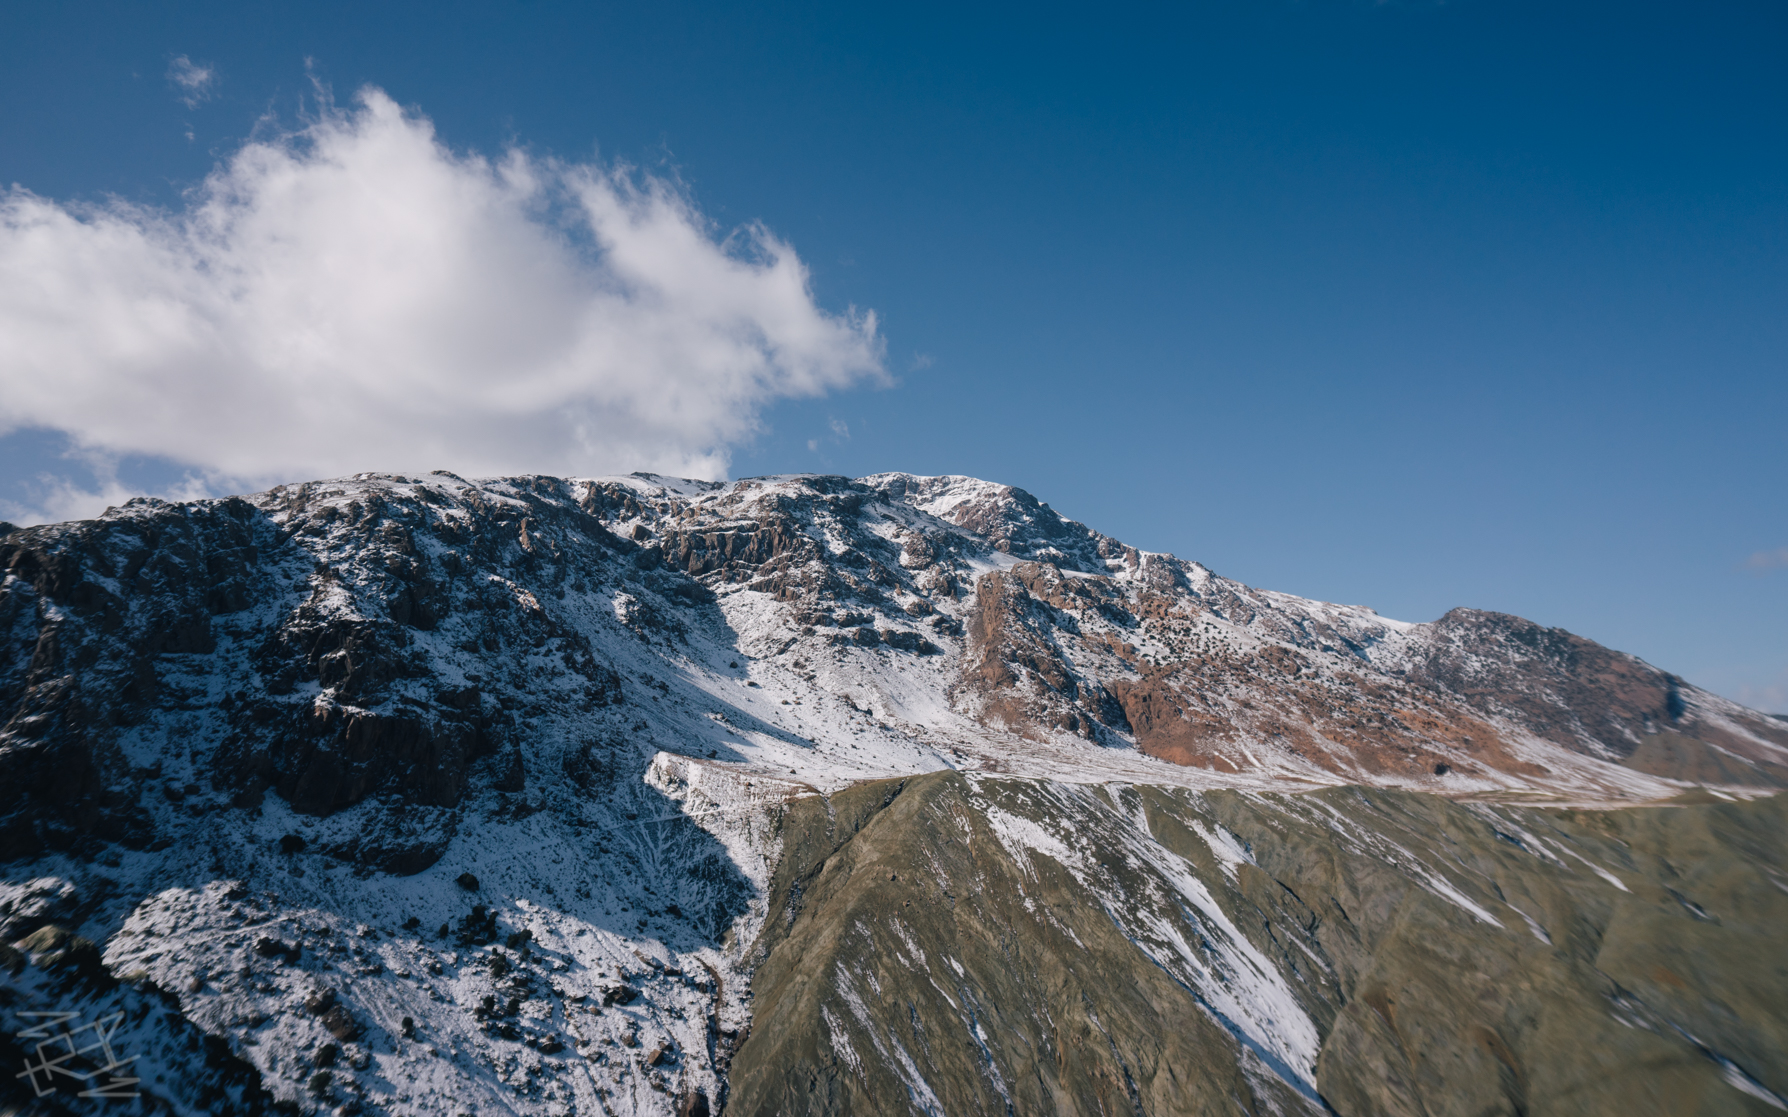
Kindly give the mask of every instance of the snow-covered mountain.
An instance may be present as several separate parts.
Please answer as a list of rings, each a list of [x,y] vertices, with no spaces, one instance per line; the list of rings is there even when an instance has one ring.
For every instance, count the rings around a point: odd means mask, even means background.
[[[1249,1107],[1421,1113],[1463,1081],[1426,1067],[1368,988],[1393,957],[1407,970],[1398,904],[1527,973],[1535,942],[1556,955],[1638,891],[1693,922],[1677,824],[1610,808],[1674,802],[1673,821],[1725,811],[1716,845],[1750,877],[1711,876],[1754,917],[1771,903],[1781,810],[1765,797],[1788,782],[1788,726],[1572,634],[1470,609],[1422,625],[1248,587],[1173,556],[1141,552],[1062,517],[1021,490],[966,478],[796,476],[716,484],[655,477],[463,479],[365,474],[214,502],[135,501],[94,521],[1,531],[0,940],[21,944],[6,1010],[128,1002],[152,1093],[180,1113],[275,1107],[429,1113],[915,1111],[1195,1111],[1223,1096]],[[1727,1019],[1641,967],[1619,983],[1624,1024],[1701,1060],[1667,1095],[1771,1100],[1788,1089],[1773,1031]],[[1485,1026],[1466,1064],[1495,1081],[1546,1033]],[[1588,971],[1557,978],[1614,1020],[1593,951]],[[1009,973],[984,938],[995,926],[1035,964]],[[1083,1014],[1105,1038],[1061,1047],[1062,1012]],[[1169,1017],[1192,1054],[1139,1051]],[[1113,997],[1112,984],[1166,982],[1139,1002]],[[1395,1090],[1383,1084],[1385,1050],[1409,1061]],[[1608,829],[1631,814],[1650,847]],[[1341,843],[1314,879],[1309,850]],[[1778,986],[1751,991],[1768,1019]]]

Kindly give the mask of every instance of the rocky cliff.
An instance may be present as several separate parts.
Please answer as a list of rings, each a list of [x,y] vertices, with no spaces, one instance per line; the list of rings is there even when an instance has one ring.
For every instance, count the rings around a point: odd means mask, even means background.
[[[1570,633],[1466,609],[1424,625],[1250,588],[1172,556],[1140,552],[1062,517],[1020,490],[959,477],[776,478],[717,484],[656,478],[466,480],[365,475],[186,505],[138,500],[95,521],[13,530],[0,539],[0,939],[17,945],[0,1011],[159,1004],[169,1034],[137,1105],[403,1112],[1217,1112],[1722,1111],[1778,1104],[1783,976],[1763,961],[1787,883],[1774,790],[1788,780],[1788,726]],[[92,943],[79,982],[54,943]],[[83,1106],[68,1089],[32,1104]]]

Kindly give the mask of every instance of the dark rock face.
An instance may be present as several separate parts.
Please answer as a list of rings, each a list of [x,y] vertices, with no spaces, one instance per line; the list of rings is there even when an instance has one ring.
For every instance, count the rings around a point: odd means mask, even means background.
[[[322,1013],[321,1020],[325,1028],[338,1040],[351,1040],[358,1037],[364,1030],[361,1026],[343,1006],[337,1005]]]
[[[1034,783],[936,774],[863,786],[793,809],[757,978],[757,1023],[734,1063],[730,1111],[747,1114],[941,1112],[1196,1113],[1233,1110],[1354,1114],[1771,1112],[1766,1096],[1788,1094],[1788,970],[1772,946],[1788,900],[1770,876],[1788,853],[1788,811],[1780,798],[1741,805],[1575,813],[1463,806],[1420,794],[1334,790],[1306,798],[1110,787],[1094,792]]]
[[[115,745],[120,731],[141,722],[148,710],[190,702],[189,694],[168,685],[159,664],[213,653],[218,622],[241,612],[261,586],[262,549],[274,545],[274,531],[245,500],[231,499],[177,512],[160,502],[138,501],[115,520],[27,529],[0,539],[0,627],[12,649],[0,662],[0,709],[7,718],[0,739],[0,858],[24,856],[45,848],[68,848],[84,837],[142,847],[153,838],[148,819],[120,778],[129,765]]]
[[[471,666],[508,649],[556,661],[558,703],[572,676],[575,703],[594,711],[620,701],[621,682],[580,633],[551,618],[534,593],[488,573],[503,568],[552,586],[601,579],[633,550],[581,510],[562,483],[531,481],[500,502],[457,481],[435,480],[356,491],[304,485],[255,498],[178,505],[138,500],[100,520],[14,532],[0,544],[0,624],[13,650],[0,665],[0,859],[98,840],[142,848],[156,837],[143,799],[159,775],[155,758],[130,745],[149,723],[190,723],[199,785],[189,806],[255,808],[270,790],[302,813],[325,816],[380,794],[397,805],[361,858],[368,865],[399,871],[424,866],[452,832],[452,820],[433,819],[410,841],[403,808],[454,808],[477,761],[506,747],[520,714],[484,697],[476,667],[461,674],[447,665],[456,651]],[[524,778],[517,760],[497,780],[508,791]]]

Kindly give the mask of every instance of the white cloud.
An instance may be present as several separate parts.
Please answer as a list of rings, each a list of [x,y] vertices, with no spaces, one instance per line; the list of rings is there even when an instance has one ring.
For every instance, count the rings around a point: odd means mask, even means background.
[[[828,425],[835,438],[841,441],[850,439],[850,433],[848,425],[845,421],[835,418],[830,418]]]
[[[326,104],[307,127],[246,144],[171,214],[116,201],[96,208],[62,204],[16,188],[0,197],[0,434],[30,426],[58,430],[92,453],[158,455],[193,467],[219,488],[369,470],[587,473],[642,470],[706,477],[725,476],[731,448],[758,430],[760,409],[777,398],[817,395],[864,380],[886,380],[874,312],[831,314],[815,305],[806,269],[790,246],[756,223],[721,237],[676,184],[623,167],[542,160],[512,149],[496,161],[447,149],[429,124],[370,87],[350,110]]]
[[[1749,569],[1760,572],[1775,569],[1788,568],[1788,546],[1772,551],[1761,551],[1753,553],[1746,561],[1745,566]]]
[[[1773,681],[1757,685],[1741,685],[1732,697],[1739,702],[1754,709],[1772,713],[1788,714],[1788,669],[1783,669]]]
[[[187,55],[179,55],[172,60],[167,72],[167,78],[178,90],[177,96],[189,109],[210,98],[217,82],[215,67],[195,65]]]
[[[23,486],[26,490],[25,501],[0,500],[0,518],[21,524],[52,523],[95,517],[108,507],[119,505],[136,496],[150,495],[172,501],[192,500],[212,495],[207,485],[199,478],[189,475],[180,482],[147,491],[120,482],[111,463],[100,461],[92,465],[93,481],[85,485],[67,476],[44,471]]]

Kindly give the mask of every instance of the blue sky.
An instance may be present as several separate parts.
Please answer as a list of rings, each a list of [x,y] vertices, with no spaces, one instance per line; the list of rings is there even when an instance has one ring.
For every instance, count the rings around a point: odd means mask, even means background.
[[[1250,583],[1427,621],[1458,604],[1503,610],[1574,630],[1761,708],[1788,712],[1788,103],[1788,11],[1779,4],[1399,3],[1312,0],[1147,7],[455,4],[15,5],[0,17],[0,180],[31,193],[15,206],[0,385],[18,400],[80,363],[100,396],[55,395],[0,413],[0,496],[15,518],[125,491],[212,490],[367,458],[344,469],[522,462],[538,443],[543,471],[577,464],[575,429],[619,449],[591,464],[693,462],[737,476],[788,471],[965,473],[1011,482],[1125,541],[1186,556]],[[281,178],[243,168],[245,143],[303,162],[332,136],[371,164],[426,119],[443,149],[418,182],[471,182],[539,227],[602,244],[614,228],[563,213],[591,174],[627,214],[630,181],[670,191],[660,226],[733,242],[682,248],[670,297],[621,299],[616,315],[672,306],[653,334],[719,338],[716,371],[674,381],[693,349],[650,350],[664,368],[617,394],[553,396],[545,364],[525,384],[562,423],[521,415],[500,452],[478,456],[481,365],[467,363],[437,388],[425,357],[363,367],[352,354],[403,340],[344,329],[336,367],[201,407],[241,353],[259,360],[299,335],[417,283],[411,323],[453,322],[424,276],[400,270],[363,290],[331,241],[349,296],[266,306],[210,293],[208,329],[255,308],[257,330],[206,352],[187,386],[164,379],[105,424],[78,415],[146,374],[80,338],[110,329],[75,293],[96,281],[70,261],[108,218],[146,236],[224,195],[201,184],[221,166],[258,193],[271,232],[212,250],[176,239],[196,260],[167,291],[228,266],[243,274],[304,219],[279,214]],[[523,199],[465,160],[514,151],[554,186]],[[746,274],[729,262],[799,258],[810,288],[791,297],[767,264]],[[31,277],[61,275],[58,332],[22,329],[45,315]],[[409,115],[382,133],[356,93],[370,84]],[[19,213],[88,223],[25,246]],[[632,274],[567,258],[570,277],[606,291]],[[532,243],[512,213],[492,233],[512,262]],[[491,288],[468,281],[440,298],[500,301],[522,278]],[[689,407],[639,419],[662,378]],[[437,420],[452,438],[416,442],[411,428]],[[397,201],[399,215],[459,214]]]

